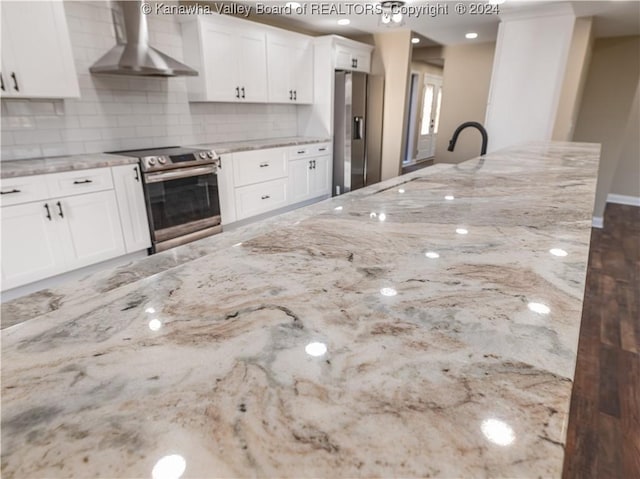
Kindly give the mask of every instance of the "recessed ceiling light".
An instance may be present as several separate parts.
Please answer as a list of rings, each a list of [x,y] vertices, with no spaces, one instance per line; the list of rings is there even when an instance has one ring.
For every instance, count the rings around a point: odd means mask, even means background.
[[[413,44],[417,44],[420,43],[420,38],[416,37],[413,37],[411,40],[411,41]]]
[[[470,32],[465,34],[465,38],[470,39],[476,39],[478,36],[478,34],[474,32]]]
[[[342,18],[344,19],[340,19],[337,21],[338,25],[342,25],[342,26],[351,24],[350,23],[350,19],[346,18]]]

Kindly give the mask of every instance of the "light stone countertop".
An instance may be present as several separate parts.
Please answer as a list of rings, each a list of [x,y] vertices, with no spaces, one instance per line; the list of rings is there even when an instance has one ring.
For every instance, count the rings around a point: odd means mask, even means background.
[[[0,178],[8,178],[95,168],[116,166],[126,164],[133,164],[138,163],[138,159],[131,157],[114,154],[99,153],[45,158],[15,160],[0,162]],[[224,142],[203,143],[192,148],[214,149],[218,154],[225,154],[235,152],[325,142],[330,142],[331,138],[305,137],[288,137],[282,138]]]
[[[509,149],[457,165],[438,165],[145,259],[131,266],[133,280],[125,279],[126,270],[88,277],[57,297],[57,307],[47,313],[36,308],[30,319],[2,331],[2,477],[145,477],[185,465],[183,477],[496,477],[560,477],[581,313],[599,152],[597,144],[551,143]],[[563,248],[568,256],[550,255],[550,248]]]
[[[139,163],[136,158],[119,155],[102,153],[87,154],[46,158],[28,159],[6,161],[0,162],[0,178],[10,178],[36,175],[95,168],[108,167]]]

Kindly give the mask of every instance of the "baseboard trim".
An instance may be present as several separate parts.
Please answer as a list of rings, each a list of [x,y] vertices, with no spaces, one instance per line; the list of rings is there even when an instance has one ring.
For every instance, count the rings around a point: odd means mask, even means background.
[[[640,197],[612,194],[607,195],[607,203],[612,203],[625,205],[636,206],[640,206]]]
[[[592,220],[592,227],[602,229],[604,221],[603,222],[603,217],[593,217]]]

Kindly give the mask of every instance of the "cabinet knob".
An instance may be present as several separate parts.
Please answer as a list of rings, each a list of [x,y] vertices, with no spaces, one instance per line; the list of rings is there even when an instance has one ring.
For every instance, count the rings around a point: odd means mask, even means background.
[[[261,168],[270,166],[269,165],[269,163],[263,163],[258,166]]]
[[[271,197],[268,195],[265,195],[261,196],[262,201],[263,200],[268,199]]]

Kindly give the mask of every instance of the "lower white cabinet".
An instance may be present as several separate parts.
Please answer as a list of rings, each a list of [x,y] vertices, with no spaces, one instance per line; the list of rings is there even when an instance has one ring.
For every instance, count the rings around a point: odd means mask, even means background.
[[[1,287],[3,291],[107,260],[132,252],[144,250],[150,246],[150,236],[140,174],[138,165],[125,165],[112,168],[102,168],[2,180],[3,201],[1,211]]]
[[[1,269],[2,291],[61,273],[65,270],[65,257],[62,244],[59,240],[59,234],[58,221],[54,219],[55,213],[49,203],[39,202],[2,207],[2,229],[1,240],[2,264]]]
[[[150,232],[148,222],[146,204],[141,181],[142,181],[139,165],[120,165],[112,168],[114,187],[121,221],[126,253],[130,253],[143,250],[151,246]]]
[[[55,214],[59,217],[55,220],[61,224],[60,239],[63,245],[67,269],[71,270],[97,263],[125,254],[125,249],[117,202],[114,191],[110,190],[51,200],[55,205]]]
[[[275,180],[268,181],[248,186],[236,188],[235,196],[237,219],[240,220],[276,209],[287,205],[287,178],[283,178]]]
[[[289,183],[290,199],[292,203],[299,202],[329,193],[329,167],[330,155],[318,157],[291,160],[289,166]]]
[[[331,143],[314,143],[310,144],[255,150],[224,155],[222,159],[222,171],[218,173],[222,223],[227,224],[308,200],[331,194],[330,180],[332,160],[331,151]]]
[[[105,191],[12,206],[2,208],[2,289],[5,290],[122,255],[125,251],[115,195],[113,191]]]

